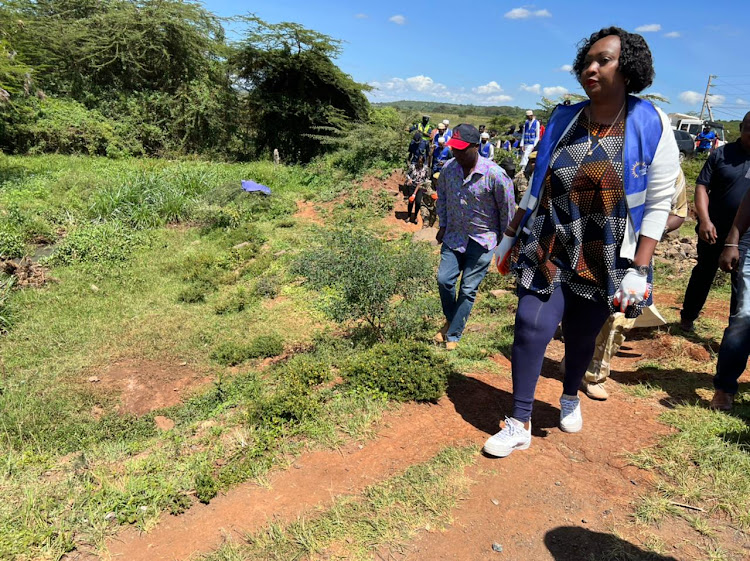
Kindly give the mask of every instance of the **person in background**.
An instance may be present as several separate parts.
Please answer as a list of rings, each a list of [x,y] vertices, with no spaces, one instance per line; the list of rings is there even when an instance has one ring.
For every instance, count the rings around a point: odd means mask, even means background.
[[[425,157],[420,155],[415,163],[410,165],[407,174],[407,179],[406,184],[409,189],[408,196],[407,218],[405,220],[416,224],[421,205],[424,192],[423,188],[425,183],[429,181],[430,173],[429,167],[425,163]],[[412,209],[414,212],[412,218]]]
[[[650,314],[643,314],[637,318],[626,318],[622,312],[616,312],[609,317],[597,336],[594,356],[586,371],[581,388],[589,398],[597,400],[604,400],[608,399],[608,393],[604,385],[610,373],[610,365],[612,357],[616,355],[625,340],[625,332],[634,327],[652,327],[666,324],[653,303],[649,307]],[[669,216],[666,223],[665,234],[678,229],[687,217],[688,207],[685,176],[680,168],[676,183]]]
[[[446,128],[444,124],[442,122],[438,124],[437,129],[437,133],[433,138],[433,142],[434,146],[433,149],[437,149],[439,142],[439,138],[442,137],[445,139],[445,136],[444,136]]]
[[[433,174],[440,172],[446,162],[452,158],[452,154],[450,148],[446,144],[446,140],[444,136],[438,137],[438,145],[432,155],[431,169]]]
[[[454,158],[446,163],[437,180],[437,212],[440,226],[435,238],[442,247],[437,279],[445,323],[434,338],[436,342],[445,344],[447,350],[454,350],[460,340],[473,305],[479,285],[486,274],[500,233],[506,226],[516,207],[511,180],[499,166],[490,160],[479,155],[480,136],[478,130],[470,124],[459,124],[446,144],[453,150]]]
[[[698,144],[696,151],[699,153],[710,152],[717,137],[715,132],[711,130],[710,126],[704,123],[703,131],[696,136],[696,141]]]
[[[480,133],[479,155],[490,160],[494,160],[494,147],[489,140],[489,133],[485,132]]]
[[[713,151],[706,161],[697,179],[694,201],[698,222],[696,229],[698,234],[697,251],[697,262],[693,269],[685,294],[681,313],[680,328],[686,331],[692,331],[709,293],[719,265],[719,258],[739,205],[750,186],[750,142],[746,141],[746,132],[750,124],[750,113],[747,113],[740,125],[741,137],[735,142],[726,144]],[[732,294],[730,308],[730,313],[734,313],[736,306],[737,270],[732,270]]]
[[[479,124],[478,130],[480,134],[480,138],[485,131],[486,127],[486,125],[482,124],[480,126]]]
[[[425,162],[429,156],[429,143],[422,137],[422,133],[415,130],[412,140],[409,145],[407,161],[407,166],[416,163],[419,157],[423,157]]]
[[[430,115],[423,115],[420,123],[419,123],[410,129],[410,132],[415,130],[420,132],[422,138],[427,141],[431,141],[431,136],[432,128],[429,123],[430,119]]]
[[[423,191],[422,204],[420,210],[422,217],[422,228],[433,227],[437,220],[436,202],[438,197],[433,185],[432,181],[426,181],[423,185]]]
[[[739,391],[738,380],[746,367],[750,350],[750,261],[747,254],[750,249],[750,196],[747,192],[744,196],[724,244],[724,248],[719,259],[719,264],[722,270],[732,273],[736,279],[735,287],[736,295],[734,308],[730,312],[729,323],[724,332],[718,355],[716,374],[713,381],[715,392],[711,402],[711,408],[728,412],[732,409],[736,393]],[[745,178],[750,178],[750,112],[745,115],[740,127],[741,136],[738,142],[744,151],[747,164]],[[716,151],[722,150],[726,145]]]
[[[541,138],[539,121],[535,118],[532,110],[526,110],[526,121],[524,122],[520,144],[523,153],[520,165],[522,171],[527,165],[529,156],[534,148]]]
[[[584,427],[578,392],[587,367],[593,357],[596,337],[608,316],[618,310],[633,318],[640,314],[652,289],[648,282],[653,252],[664,231],[679,169],[679,153],[668,117],[651,103],[634,96],[652,84],[654,73],[651,51],[643,37],[613,26],[599,30],[582,42],[572,68],[589,99],[571,106],[558,105],[550,118],[545,135],[538,147],[535,174],[496,252],[500,271],[505,270],[512,251],[512,269],[517,277],[518,297],[512,353],[513,411],[500,431],[485,442],[484,452],[501,458],[531,445],[531,412],[545,351],[561,321],[565,345],[565,373],[560,401],[560,427],[563,432],[578,432]]]
[[[451,128],[450,127],[450,122],[448,119],[444,119],[442,122],[445,126],[445,131],[444,135],[446,139],[446,143],[449,140],[453,133]]]

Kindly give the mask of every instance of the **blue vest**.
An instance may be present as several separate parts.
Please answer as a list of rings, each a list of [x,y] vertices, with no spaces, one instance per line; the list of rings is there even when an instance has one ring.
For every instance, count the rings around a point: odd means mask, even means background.
[[[433,172],[439,171],[442,167],[439,163],[444,163],[450,159],[451,159],[451,152],[449,147],[445,146],[442,149],[438,148],[434,151],[433,156]]]
[[[532,121],[526,120],[524,123],[524,132],[523,137],[525,146],[532,145],[536,143],[538,137],[539,127],[539,121],[535,119],[531,120]]]
[[[648,181],[648,169],[652,162],[662,134],[663,124],[660,115],[651,103],[634,96],[628,96],[628,106],[625,124],[623,163],[624,174],[623,183],[629,213],[636,237],[638,236],[645,208],[646,192]],[[568,126],[590,101],[589,100],[570,106],[558,105],[551,116],[544,136],[538,147],[535,171],[530,189],[530,196],[527,209],[519,228],[523,228],[537,206],[552,154],[554,150]]]
[[[490,157],[491,146],[489,141],[485,143],[480,142],[479,147],[479,155],[483,157],[488,158]]]

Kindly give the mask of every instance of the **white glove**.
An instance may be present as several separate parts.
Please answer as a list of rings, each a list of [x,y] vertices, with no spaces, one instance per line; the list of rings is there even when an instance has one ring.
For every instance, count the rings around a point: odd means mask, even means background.
[[[516,242],[516,237],[504,234],[500,243],[495,250],[496,264],[499,272],[504,275],[508,273],[508,271],[501,268]]]
[[[647,281],[647,276],[630,267],[622,280],[619,287],[614,296],[613,301],[614,306],[619,307],[621,312],[625,312],[629,306],[638,304],[649,297],[651,290],[651,286]]]

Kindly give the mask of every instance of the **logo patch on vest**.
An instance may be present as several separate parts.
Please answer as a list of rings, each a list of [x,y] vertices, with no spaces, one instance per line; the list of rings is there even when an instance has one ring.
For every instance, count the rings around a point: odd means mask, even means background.
[[[634,178],[645,177],[648,172],[648,166],[644,162],[640,161],[636,161],[632,167],[631,171]]]

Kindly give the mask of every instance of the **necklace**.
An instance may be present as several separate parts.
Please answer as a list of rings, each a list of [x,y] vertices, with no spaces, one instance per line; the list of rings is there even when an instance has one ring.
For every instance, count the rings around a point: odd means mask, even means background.
[[[600,146],[601,140],[607,137],[611,131],[615,124],[617,124],[622,113],[625,107],[624,103],[623,105],[614,120],[611,124],[604,135],[597,137],[597,141],[596,145],[592,146],[591,134],[590,132],[592,120],[589,115],[589,127],[587,127],[587,138],[588,136],[587,146],[588,150],[587,155],[591,156],[596,148]],[[590,114],[590,107],[589,112]]]

